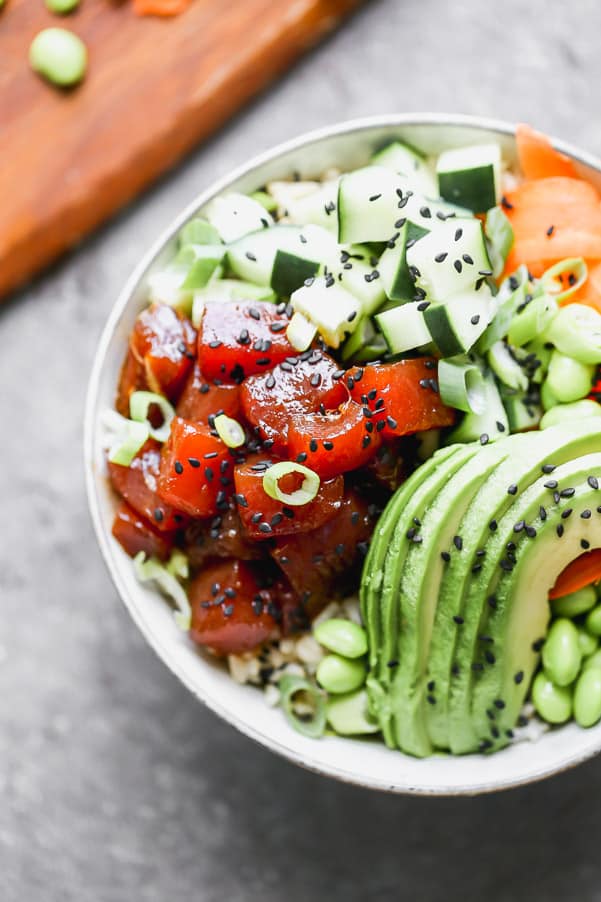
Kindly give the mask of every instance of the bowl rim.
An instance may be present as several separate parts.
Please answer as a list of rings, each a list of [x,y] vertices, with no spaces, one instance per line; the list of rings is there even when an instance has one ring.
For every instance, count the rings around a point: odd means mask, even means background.
[[[131,272],[112,307],[95,350],[84,404],[83,449],[86,495],[96,538],[105,564],[122,602],[150,646],[172,673],[201,701],[220,718],[263,747],[312,772],[360,787],[399,794],[426,796],[460,796],[490,793],[517,787],[541,780],[574,767],[596,755],[601,749],[601,733],[598,741],[557,759],[552,763],[524,776],[494,781],[487,785],[454,784],[449,786],[401,785],[366,779],[342,767],[329,767],[285,746],[264,732],[241,720],[217,699],[197,685],[182,672],[173,654],[160,642],[133,602],[127,587],[111,557],[110,534],[104,523],[96,490],[94,464],[94,437],[101,375],[107,354],[121,319],[148,268],[175,236],[183,224],[211,199],[254,170],[292,152],[334,137],[382,128],[433,126],[480,129],[506,136],[515,136],[516,125],[503,120],[462,114],[416,112],[383,114],[346,120],[309,131],[271,147],[213,181],[195,196],[159,235]],[[550,137],[553,146],[576,161],[601,173],[601,159],[555,137]]]

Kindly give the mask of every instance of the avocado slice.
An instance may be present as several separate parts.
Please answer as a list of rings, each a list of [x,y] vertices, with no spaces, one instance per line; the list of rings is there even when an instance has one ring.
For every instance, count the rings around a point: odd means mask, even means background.
[[[590,548],[601,547],[601,491],[598,487],[601,474],[601,430],[598,430],[595,452],[558,466],[552,474],[552,484],[558,483],[555,491],[549,488],[549,476],[542,476],[522,494],[500,521],[495,537],[494,570],[487,590],[496,598],[495,610],[489,608],[485,622],[485,634],[492,647],[503,649],[496,666],[484,670],[474,686],[471,707],[471,718],[482,749],[497,748],[505,744],[518,715],[539,658],[537,641],[545,636],[550,614],[548,594],[562,570],[574,559]],[[510,541],[515,547],[512,558],[507,558],[507,545]]]
[[[552,481],[552,475],[542,470],[575,460],[601,445],[601,428],[592,421],[566,424],[540,432],[510,437],[498,445],[510,444],[511,453],[473,499],[461,523],[459,534],[463,541],[462,553],[453,559],[445,574],[438,604],[449,604],[462,621],[448,658],[449,668],[447,714],[450,748],[453,753],[460,754],[476,750],[480,743],[472,723],[470,710],[473,687],[487,668],[496,667],[496,662],[507,650],[500,645],[498,649],[486,648],[486,640],[478,637],[488,636],[485,626],[487,615],[496,602],[489,584],[496,569],[494,553],[499,521],[513,506],[517,496],[544,475],[544,482]],[[477,550],[485,550],[485,556],[479,560],[475,558]],[[478,564],[482,567],[474,574],[473,567]]]
[[[395,745],[417,756],[431,754],[432,748],[425,730],[418,736],[405,735],[406,722],[400,705],[413,681],[416,653],[426,655],[430,632],[429,620],[430,610],[416,610],[416,599],[401,592],[401,579],[404,568],[412,566],[412,555],[419,547],[419,525],[428,508],[447,482],[478,450],[476,445],[456,446],[456,452],[439,465],[426,481],[413,485],[413,490],[398,520],[390,540],[384,567],[381,594],[382,625],[384,638],[384,659],[387,665],[386,672],[381,671],[381,684],[388,693]]]
[[[381,588],[384,574],[384,564],[388,553],[390,540],[399,519],[417,486],[421,484],[458,450],[458,446],[440,449],[413,474],[397,491],[382,514],[374,531],[363,569],[360,591],[362,618],[368,635],[369,653],[369,673],[367,684],[370,710],[379,719],[386,742],[393,747],[394,743],[389,731],[390,711],[387,692],[382,686],[383,681],[388,685],[390,673],[388,666],[389,657],[384,654],[385,639],[382,624]]]

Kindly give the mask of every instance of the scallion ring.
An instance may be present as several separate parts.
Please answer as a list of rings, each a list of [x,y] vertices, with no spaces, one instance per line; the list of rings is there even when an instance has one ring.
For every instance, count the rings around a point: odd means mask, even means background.
[[[326,724],[326,704],[324,694],[315,686],[303,677],[290,674],[284,674],[279,681],[280,699],[283,711],[290,725],[298,732],[310,738],[318,738],[324,735]]]
[[[588,276],[587,264],[583,258],[568,258],[560,261],[545,271],[541,277],[541,281],[545,291],[559,301],[565,300],[581,288]]]
[[[302,352],[308,349],[313,341],[317,332],[317,327],[299,312],[293,313],[293,315],[287,328],[286,335],[290,343],[297,351]]]
[[[485,232],[488,239],[489,256],[493,265],[493,274],[495,278],[501,275],[505,266],[505,262],[514,242],[514,232],[511,223],[502,208],[498,206],[490,209],[486,215]]]
[[[220,414],[214,418],[214,426],[219,436],[225,445],[230,448],[237,448],[243,445],[247,439],[243,427],[235,419],[231,418],[224,414]]]
[[[130,395],[130,416],[133,421],[147,424],[151,437],[160,442],[164,442],[168,439],[172,420],[175,416],[175,410],[165,397],[156,393],[145,391],[136,391]],[[149,408],[155,404],[160,410],[164,421],[160,427],[154,428],[148,417]]]
[[[318,493],[320,486],[320,478],[318,474],[301,464],[287,461],[282,461],[274,464],[267,469],[263,477],[263,489],[268,496],[289,506],[302,506],[314,500]],[[291,493],[283,492],[279,486],[279,480],[290,474],[297,474],[304,478],[300,488]]]
[[[174,561],[175,551],[168,563],[164,565],[157,559],[153,557],[145,560],[145,552],[141,551],[135,557],[133,561],[134,571],[136,576],[140,582],[155,581],[165,595],[174,602],[176,609],[174,613],[174,618],[178,626],[185,631],[189,630],[191,622],[191,607],[185,590],[172,571],[182,568],[181,561]]]
[[[485,408],[485,384],[483,375],[479,367],[463,356],[439,360],[438,371],[438,379],[441,399],[447,405],[466,412],[478,415],[483,413]]]
[[[104,428],[103,445],[108,451],[108,462],[128,467],[149,436],[149,429],[146,423],[135,422],[124,417],[113,410],[108,410],[102,418],[102,424]]]

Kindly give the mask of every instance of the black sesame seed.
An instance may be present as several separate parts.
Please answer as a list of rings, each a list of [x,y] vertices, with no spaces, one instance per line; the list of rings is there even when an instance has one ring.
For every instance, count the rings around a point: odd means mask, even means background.
[[[160,508],[156,508],[153,515],[155,520],[158,522],[162,522],[164,518],[164,514],[162,510]]]
[[[595,490],[599,490],[599,480],[594,476],[590,475],[589,477],[588,475],[587,481],[588,485]]]
[[[183,473],[183,466],[180,461],[175,460],[174,467],[175,472],[179,475]]]

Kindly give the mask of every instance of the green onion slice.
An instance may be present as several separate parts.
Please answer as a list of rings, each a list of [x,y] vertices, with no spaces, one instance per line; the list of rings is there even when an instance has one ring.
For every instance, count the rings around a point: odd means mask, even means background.
[[[109,462],[128,467],[149,436],[150,432],[147,424],[132,421],[125,418],[113,410],[107,410],[102,418],[102,424],[104,428],[104,447],[108,448],[108,458]]]
[[[439,360],[438,369],[438,379],[441,398],[446,405],[470,413],[483,414],[485,406],[485,383],[481,369],[474,363],[463,356]]]
[[[509,344],[520,347],[542,335],[548,329],[558,312],[558,305],[556,300],[548,295],[544,294],[529,301],[525,307],[517,311],[509,327],[507,335]]]
[[[294,506],[302,506],[314,500],[318,493],[320,486],[320,476],[312,470],[298,463],[282,461],[274,464],[268,468],[263,477],[263,489],[268,496],[287,505]],[[299,474],[303,476],[303,482],[299,489],[291,493],[285,493],[279,487],[279,480],[288,474]]]
[[[541,283],[546,293],[552,296],[558,301],[565,300],[581,288],[588,276],[587,264],[583,258],[571,258],[560,261],[545,271],[541,277]]]
[[[251,198],[255,200],[263,206],[268,212],[272,213],[277,210],[278,204],[275,198],[270,194],[262,190],[258,190],[251,194]]]
[[[581,304],[573,303],[560,309],[544,337],[553,344],[560,352],[582,363],[589,364],[601,364],[601,314],[591,307]]]
[[[175,554],[182,554],[175,551],[168,563],[164,566],[155,556],[145,560],[145,552],[140,551],[133,560],[134,572],[140,582],[154,581],[166,596],[174,602],[176,609],[174,613],[175,622],[182,630],[186,631],[190,629],[191,619],[191,607],[185,590],[174,574],[169,568],[176,569],[172,564],[173,558]]]
[[[314,339],[318,328],[299,312],[293,314],[287,329],[286,334],[289,342],[297,351],[301,352],[307,350]]]
[[[200,245],[221,244],[221,239],[217,231],[206,219],[200,218],[194,218],[185,224],[181,229],[178,236],[180,247],[191,244]]]
[[[237,448],[243,445],[247,439],[243,427],[235,419],[231,418],[224,414],[220,414],[214,418],[214,426],[219,436],[225,445],[230,448]]]
[[[175,549],[171,554],[170,558],[166,565],[167,571],[178,579],[187,579],[189,576],[189,565],[188,558],[184,552],[179,549]]]
[[[165,442],[169,436],[171,423],[175,416],[175,410],[165,397],[156,393],[145,391],[136,391],[130,395],[130,416],[133,421],[147,425],[150,436],[160,442]],[[163,424],[156,429],[148,419],[148,411],[152,405],[156,405],[160,410],[163,417]]]
[[[504,341],[498,341],[490,349],[487,357],[489,365],[499,380],[508,387],[524,393],[528,388],[529,380],[519,362],[512,354],[509,348]]]
[[[285,673],[279,681],[280,699],[285,716],[292,727],[298,732],[310,738],[319,738],[324,735],[326,724],[326,703],[324,694],[304,677]]]
[[[206,307],[205,296],[199,292],[194,292],[192,306],[191,317],[192,323],[195,328],[199,330]]]
[[[487,212],[485,224],[485,232],[487,236],[489,254],[493,268],[493,274],[495,278],[501,275],[505,266],[505,262],[514,242],[514,232],[510,221],[501,207],[497,206],[492,208]]]

